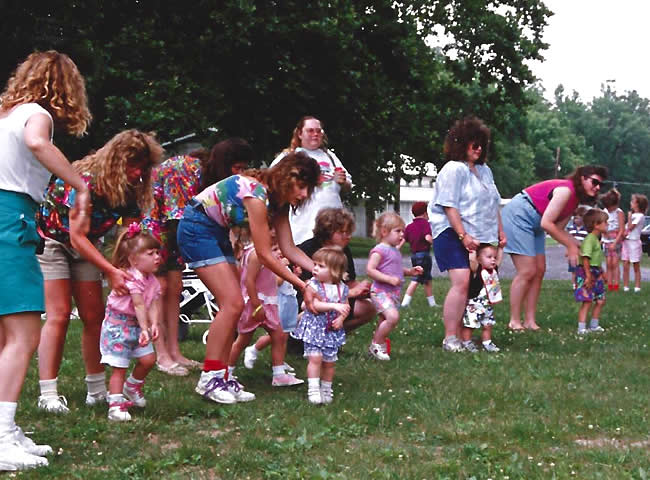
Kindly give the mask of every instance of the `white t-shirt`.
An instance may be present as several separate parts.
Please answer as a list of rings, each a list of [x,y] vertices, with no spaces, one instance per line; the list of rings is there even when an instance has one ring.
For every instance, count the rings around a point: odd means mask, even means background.
[[[644,226],[644,213],[632,213],[631,218],[633,227],[629,234],[626,237],[627,240],[640,240],[641,232]]]
[[[323,208],[339,208],[343,206],[340,195],[341,186],[333,180],[335,168],[343,168],[348,182],[353,182],[350,175],[336,155],[331,150],[326,152],[320,149],[310,150],[299,147],[295,152],[304,152],[317,161],[321,170],[320,185],[315,188],[311,196],[296,212],[290,211],[289,219],[294,243],[297,245],[313,237],[313,230],[318,212]],[[271,168],[288,154],[283,152],[272,162]]]
[[[52,173],[39,162],[25,143],[24,136],[25,126],[30,117],[36,114],[46,114],[52,123],[52,118],[49,112],[36,103],[26,103],[16,107],[5,117],[0,119],[0,189],[8,191],[23,193],[28,195],[38,203],[43,201],[46,188]]]

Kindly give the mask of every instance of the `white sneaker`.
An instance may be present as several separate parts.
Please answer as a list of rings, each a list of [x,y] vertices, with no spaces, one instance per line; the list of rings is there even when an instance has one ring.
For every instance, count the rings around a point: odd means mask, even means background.
[[[462,341],[462,346],[465,351],[472,353],[477,353],[480,351],[479,350],[472,340]]]
[[[629,292],[630,290],[631,289],[627,286],[624,286],[623,289],[624,292]]]
[[[199,382],[195,388],[195,392],[214,402],[225,404],[233,404],[237,402],[237,400],[233,394],[229,391],[228,386],[223,377],[218,375],[218,371],[211,371],[207,372],[201,372]]]
[[[55,396],[44,396],[40,395],[38,401],[38,408],[46,411],[52,413],[66,414],[69,413],[69,409],[67,406],[67,401],[65,397],[61,395]]]
[[[500,348],[497,346],[490,340],[488,343],[482,343],[483,349],[488,352],[491,353],[496,353],[500,351]]]
[[[463,346],[461,342],[458,338],[444,338],[442,345],[443,350],[449,352],[460,352],[464,350]]]
[[[292,386],[302,384],[304,383],[304,380],[297,378],[293,375],[287,373],[280,375],[274,375],[272,379],[272,387]]]
[[[639,287],[635,287],[634,289],[634,293],[639,293],[641,290],[641,288]]]
[[[105,391],[100,393],[94,394],[87,394],[85,402],[87,406],[93,406],[109,402],[107,397],[108,393]]]
[[[108,416],[108,420],[122,422],[127,421],[131,421],[132,418],[127,409],[133,404],[129,401],[125,401],[123,402],[117,402],[109,404]]]
[[[39,467],[48,466],[49,462],[46,458],[28,453],[28,452],[14,441],[5,442],[4,439],[0,439],[0,471],[16,471]]]
[[[308,387],[308,399],[309,403],[316,405],[321,404],[323,404],[321,391],[319,386],[315,387]]]
[[[233,395],[237,402],[248,402],[253,400],[257,397],[253,393],[245,391],[243,386],[238,382],[236,378],[229,378],[226,382],[228,391]]]
[[[333,401],[333,390],[330,388],[323,388],[321,385],[320,391],[321,399],[321,403],[324,404],[331,404]]]
[[[592,332],[598,333],[603,332],[606,330],[597,324],[596,326],[592,327],[589,328],[589,331]]]
[[[144,386],[144,382],[133,384],[126,381],[123,387],[123,395],[129,400],[136,406],[141,408],[145,407],[147,403],[142,391]]]
[[[385,345],[375,344],[377,343],[371,343],[368,349],[368,353],[375,358],[382,361],[390,361],[390,356],[386,353],[385,349]]]
[[[243,360],[244,366],[248,369],[252,369],[257,359],[258,353],[254,345],[245,348],[244,353],[244,362]]]
[[[284,368],[286,373],[291,375],[295,375],[295,368],[288,364],[289,363],[284,362],[283,365]]]
[[[583,335],[587,335],[589,332],[589,330],[585,328],[586,329],[578,329],[577,334],[582,336]]]
[[[48,445],[38,445],[31,439],[25,435],[22,429],[17,425],[12,433],[13,439],[17,445],[23,448],[29,454],[41,457],[46,455],[53,454],[53,449]]]

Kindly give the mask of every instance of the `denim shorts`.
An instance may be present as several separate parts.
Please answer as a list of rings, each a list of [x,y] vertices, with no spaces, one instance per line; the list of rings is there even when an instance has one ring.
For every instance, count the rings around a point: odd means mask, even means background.
[[[418,282],[416,283],[425,284],[432,280],[431,270],[432,268],[432,257],[428,251],[425,252],[423,251],[411,255],[411,262],[413,267],[419,266],[423,268],[423,273],[420,275],[412,277],[412,280]]]
[[[279,293],[278,296],[278,302],[279,314],[283,330],[285,333],[289,333],[293,331],[297,325],[298,307],[296,296],[292,295],[287,295]]]
[[[179,222],[177,234],[178,245],[181,254],[187,263],[188,267],[193,269],[225,262],[235,264],[233,249],[229,239],[229,230],[221,226],[206,215],[201,205],[193,201],[190,205],[186,207],[183,218]]]
[[[463,245],[455,231],[451,228],[447,228],[436,237],[434,241],[434,254],[439,270],[442,272],[453,269],[469,269],[469,253]]]
[[[532,257],[545,254],[545,232],[541,226],[541,217],[533,205],[528,195],[522,192],[516,195],[503,209],[501,213],[503,228],[507,238],[507,243],[504,249],[505,253],[522,255]]]

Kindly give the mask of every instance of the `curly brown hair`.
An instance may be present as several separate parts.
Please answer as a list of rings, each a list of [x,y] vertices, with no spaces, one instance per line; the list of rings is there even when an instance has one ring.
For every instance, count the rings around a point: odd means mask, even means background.
[[[621,196],[620,192],[616,188],[612,188],[600,197],[600,200],[603,206],[603,207],[607,208],[619,205]]]
[[[608,175],[608,171],[607,167],[598,165],[589,165],[578,167],[571,173],[564,178],[571,180],[580,201],[586,201],[593,200],[593,197],[586,194],[582,184],[582,177],[587,178],[593,175],[599,175],[604,181]]]
[[[134,199],[142,211],[146,210],[152,201],[151,168],[162,160],[163,149],[156,140],[153,133],[145,133],[132,129],[118,133],[100,149],[73,163],[73,168],[80,173],[88,172],[94,177],[97,194],[106,200],[111,208],[126,206]],[[134,185],[129,182],[127,174],[127,166],[142,166],[140,181]]]
[[[329,246],[318,249],[312,256],[312,260],[315,262],[321,262],[328,267],[331,277],[332,283],[337,284],[343,280],[347,269],[347,257],[341,248],[337,246]]]
[[[111,263],[116,267],[122,269],[126,269],[130,267],[129,256],[151,249],[160,249],[161,245],[159,241],[152,236],[149,232],[141,230],[130,237],[128,229],[126,229],[119,235],[114,248]]]
[[[319,182],[320,178],[320,167],[316,161],[303,152],[290,152],[279,162],[274,166],[266,169],[247,169],[243,174],[257,179],[266,185],[269,198],[269,213],[273,215],[288,206],[288,199],[290,194],[296,183],[303,183],[308,189],[308,199]],[[294,209],[300,206],[296,205]]]
[[[16,69],[8,80],[5,90],[0,96],[0,109],[7,111],[18,105],[28,103],[37,103],[51,114],[56,125],[61,125],[70,135],[81,136],[86,132],[92,117],[89,111],[84,79],[73,61],[66,55],[53,50],[43,52],[35,52],[29,55]]]
[[[295,149],[302,146],[300,137],[299,136],[303,129],[306,121],[311,119],[316,120],[320,123],[323,130],[323,136],[321,144],[321,149],[326,149],[328,145],[328,138],[325,132],[324,133],[325,128],[324,123],[319,119],[313,116],[308,115],[300,118],[296,126],[293,131],[289,146],[283,151],[295,151]]]
[[[640,213],[646,213],[648,208],[648,199],[645,195],[636,193],[631,195],[631,200],[636,201]]]
[[[485,164],[490,147],[491,136],[490,129],[480,119],[475,116],[468,116],[457,121],[448,132],[445,139],[443,151],[447,161],[466,161],[468,146],[473,143],[477,143],[481,145],[482,149],[481,154],[475,164]]]
[[[255,156],[252,147],[244,140],[240,138],[230,138],[214,145],[204,160],[202,158],[200,191],[217,182],[232,175],[231,169],[234,164],[241,163],[249,165],[253,162]]]
[[[321,209],[318,213],[315,220],[315,225],[313,231],[314,236],[321,244],[329,241],[333,234],[337,232],[347,232],[352,233],[355,228],[355,219],[353,214],[349,211],[343,208],[336,208],[331,207]]]

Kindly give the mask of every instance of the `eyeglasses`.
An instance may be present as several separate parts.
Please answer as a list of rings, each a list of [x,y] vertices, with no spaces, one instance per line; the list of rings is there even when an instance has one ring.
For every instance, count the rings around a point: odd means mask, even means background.
[[[482,144],[477,142],[473,142],[470,146],[471,149],[474,150],[478,150],[483,148]]]
[[[588,180],[590,180],[594,188],[595,187],[600,187],[603,183],[602,181],[596,178],[592,177],[587,177]]]
[[[320,135],[324,134],[324,130],[321,128],[304,128],[303,131],[310,135],[315,134]]]

